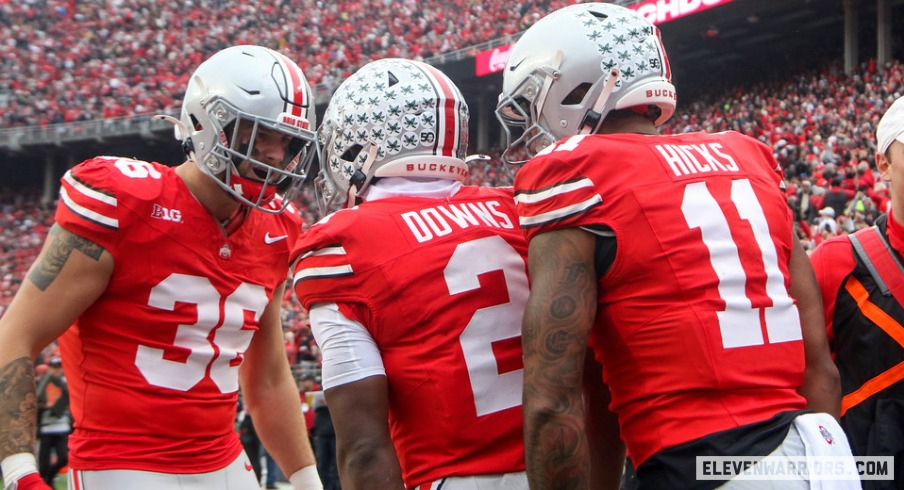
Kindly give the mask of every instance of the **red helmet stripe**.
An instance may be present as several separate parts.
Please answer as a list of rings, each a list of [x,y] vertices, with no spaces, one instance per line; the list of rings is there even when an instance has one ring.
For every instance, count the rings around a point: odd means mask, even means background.
[[[305,94],[303,78],[303,74],[298,66],[281,53],[275,52],[277,59],[283,68],[283,72],[288,75],[289,91],[293,104],[289,104],[288,111],[293,115],[299,117],[303,117],[302,112],[305,102]]]
[[[671,80],[671,75],[670,66],[664,46],[661,39],[661,32],[656,26],[652,26],[655,32],[660,54],[661,56],[663,76],[668,80]]]
[[[460,110],[459,106],[461,97],[456,96],[457,91],[440,71],[429,65],[423,63],[427,76],[435,80],[434,86],[439,89],[438,97],[443,107],[438,106],[438,129],[434,149],[434,153],[441,147],[441,155],[448,156],[455,156],[455,151],[459,143],[458,139],[459,115]]]

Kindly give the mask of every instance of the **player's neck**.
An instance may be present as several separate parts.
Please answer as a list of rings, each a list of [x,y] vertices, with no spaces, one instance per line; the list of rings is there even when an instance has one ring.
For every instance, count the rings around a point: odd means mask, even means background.
[[[630,114],[626,116],[615,118],[608,118],[604,120],[597,132],[601,134],[633,133],[654,135],[659,133],[654,123],[646,117],[638,114]]]
[[[176,173],[185,183],[191,193],[198,201],[219,222],[229,224],[241,207],[239,203],[223,190],[212,178],[201,171],[194,162],[188,161],[176,168]]]
[[[245,206],[239,206],[229,217],[224,220],[220,220],[220,223],[227,236],[235,232],[242,224],[247,216],[249,208]]]

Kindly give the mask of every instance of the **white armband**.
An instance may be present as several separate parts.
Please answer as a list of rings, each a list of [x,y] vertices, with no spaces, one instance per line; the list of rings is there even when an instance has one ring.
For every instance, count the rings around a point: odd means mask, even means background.
[[[34,454],[22,452],[14,454],[4,458],[0,464],[3,476],[5,489],[11,487],[13,483],[17,481],[21,478],[31,473],[37,473],[38,471]]]
[[[289,480],[294,490],[323,490],[322,483],[315,465],[309,465],[298,470],[289,477]]]

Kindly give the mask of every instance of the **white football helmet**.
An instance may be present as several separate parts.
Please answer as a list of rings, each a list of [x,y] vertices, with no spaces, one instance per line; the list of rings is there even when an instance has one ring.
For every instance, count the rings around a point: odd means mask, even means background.
[[[669,119],[675,110],[676,98],[666,54],[661,42],[658,29],[640,15],[629,9],[608,3],[584,3],[562,8],[541,19],[528,29],[516,43],[509,56],[503,75],[503,87],[495,113],[507,133],[508,147],[501,158],[508,163],[519,164],[536,155],[540,150],[565,137],[594,132],[610,112],[617,109],[659,107],[659,113],[654,122],[657,126]]]
[[[332,97],[319,132],[321,168],[315,184],[323,211],[328,212],[356,205],[357,199],[376,177],[417,177],[444,178],[462,181],[468,176],[468,168],[464,160],[468,142],[468,107],[461,93],[448,77],[435,68],[422,62],[402,59],[381,59],[367,64],[342,83]]]
[[[177,124],[176,133],[188,155],[226,191],[242,203],[270,213],[278,213],[284,210],[300,190],[316,148],[314,101],[311,89],[300,68],[286,56],[265,47],[242,45],[227,48],[217,53],[201,64],[191,76],[183,101],[181,116],[181,124]],[[282,200],[273,200],[278,190],[282,193]],[[238,170],[245,164],[244,175]]]

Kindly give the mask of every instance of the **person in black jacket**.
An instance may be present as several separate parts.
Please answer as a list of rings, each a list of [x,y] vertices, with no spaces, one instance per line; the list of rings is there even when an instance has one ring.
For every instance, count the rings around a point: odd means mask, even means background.
[[[48,373],[39,381],[36,391],[41,412],[39,418],[39,444],[38,461],[39,473],[43,481],[52,487],[54,479],[61,469],[68,464],[68,438],[71,431],[71,420],[69,412],[69,393],[60,358],[52,358],[48,364]],[[56,459],[51,458],[55,453]]]

